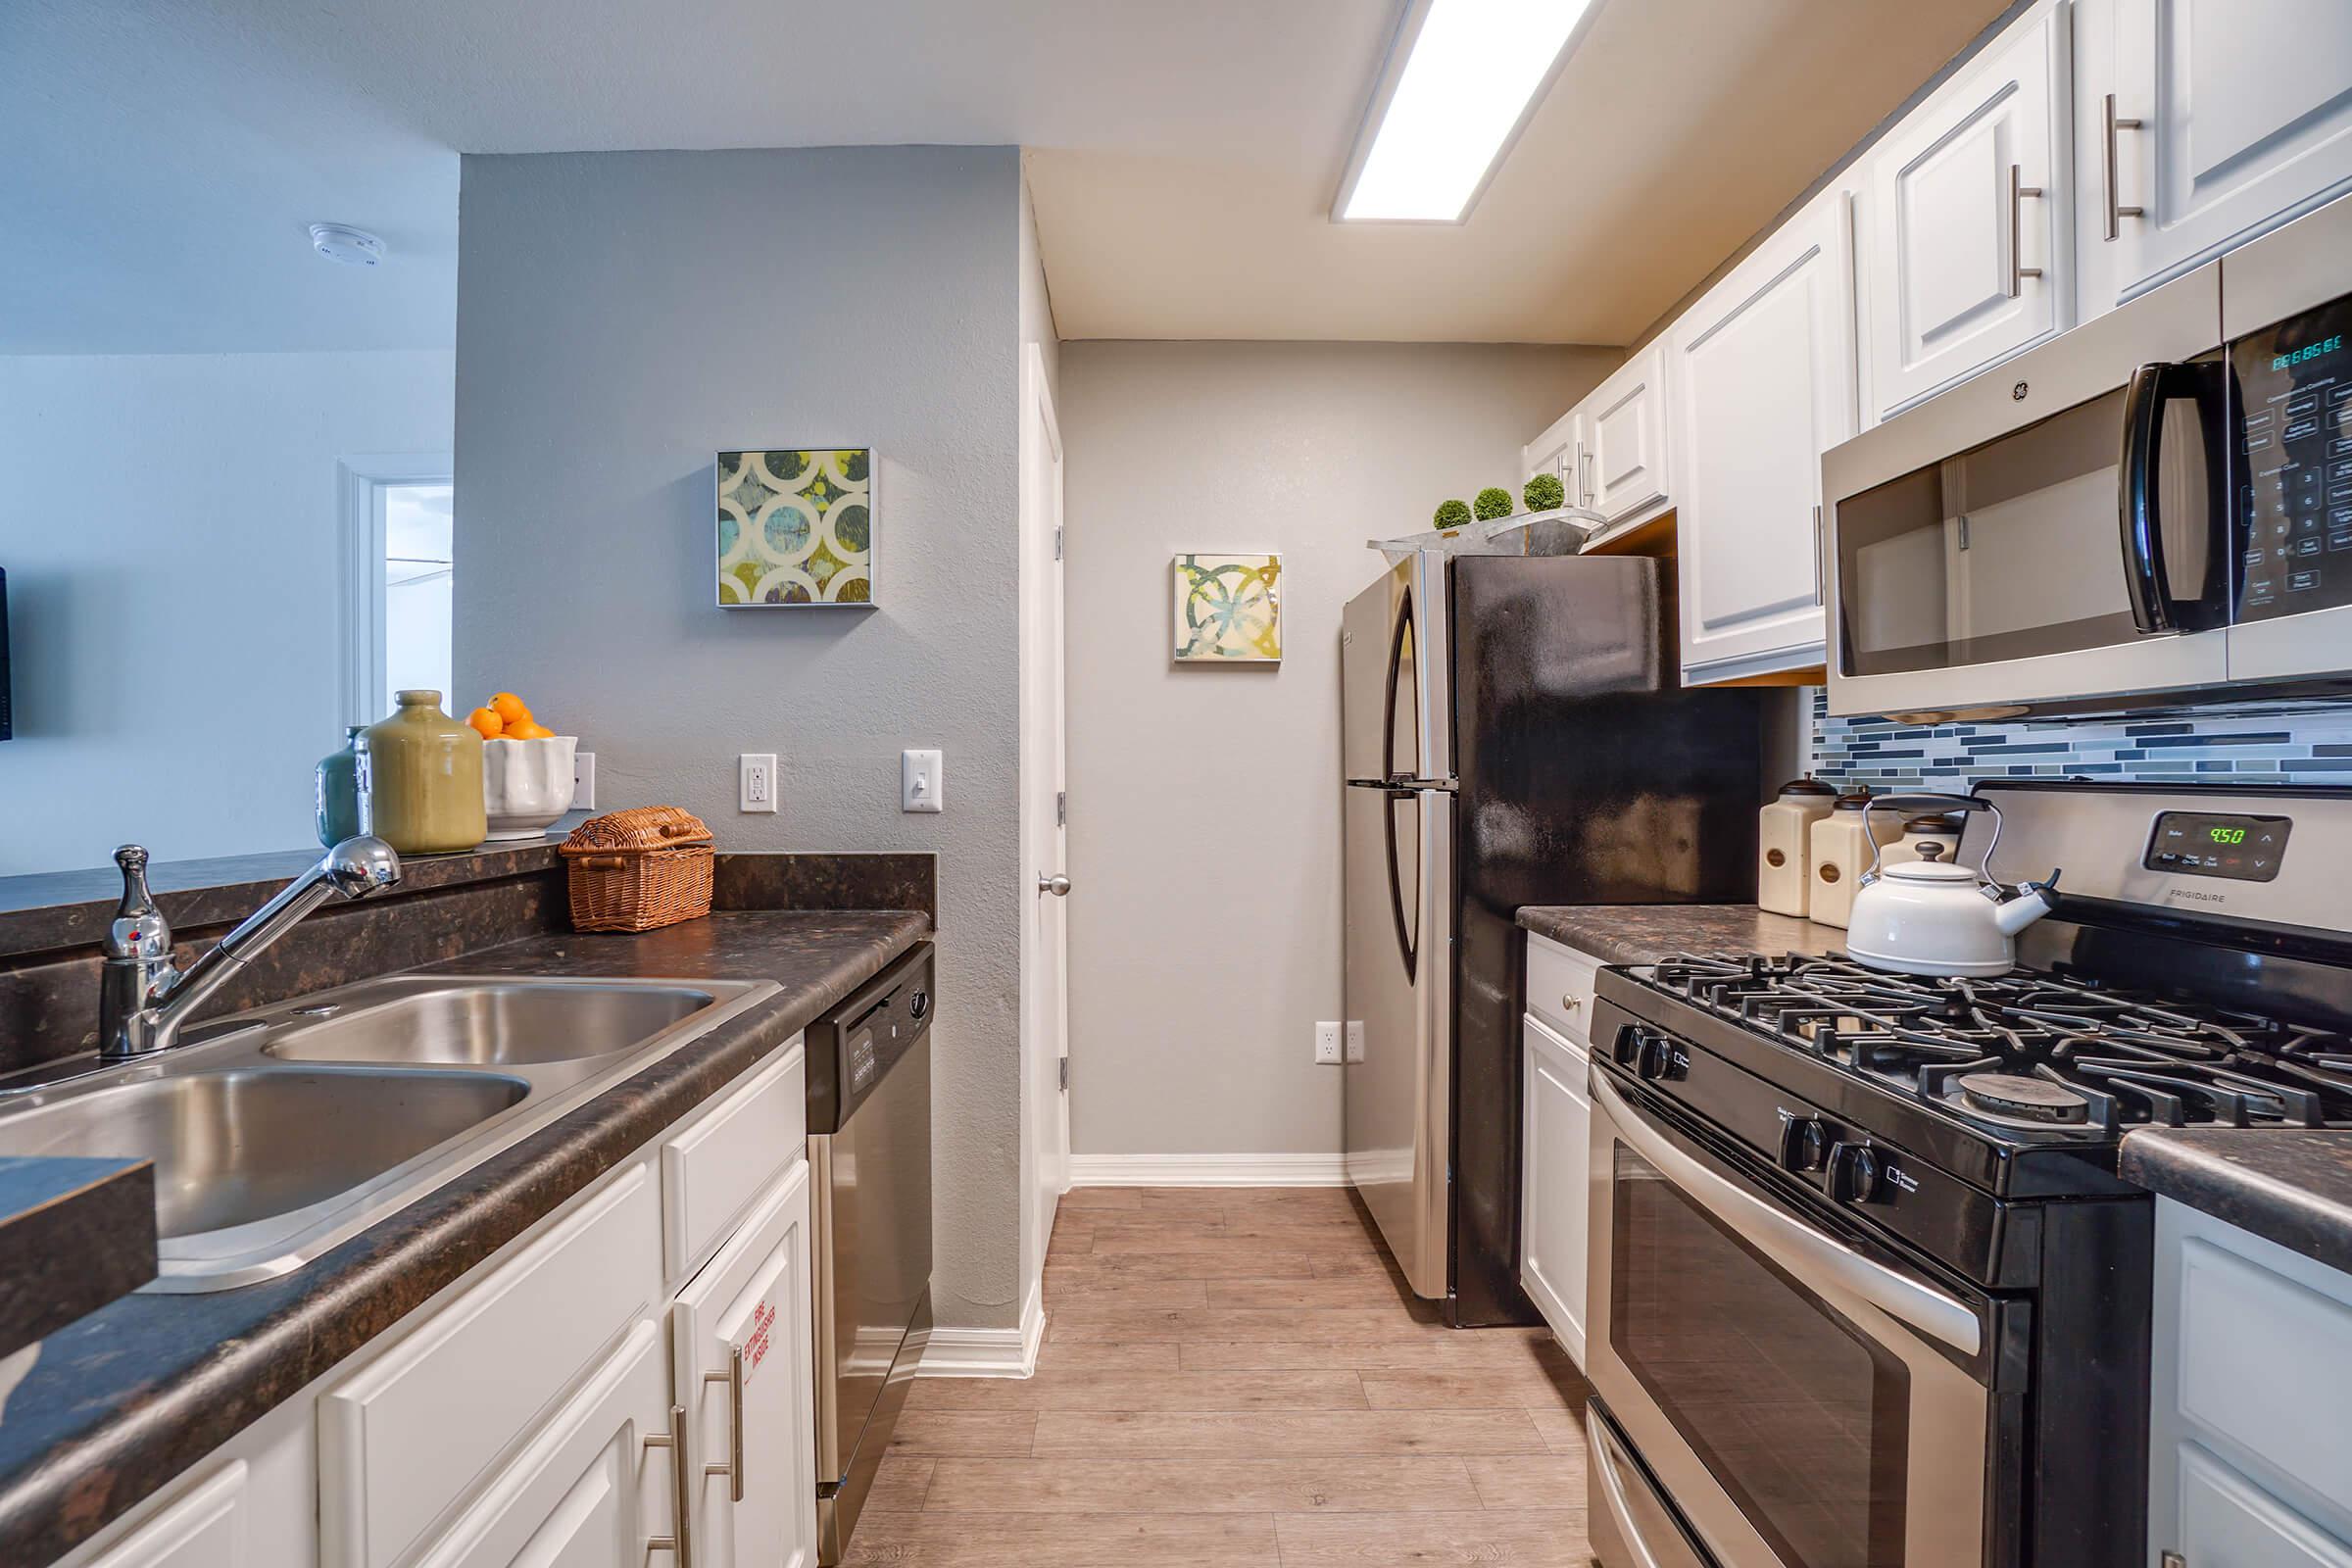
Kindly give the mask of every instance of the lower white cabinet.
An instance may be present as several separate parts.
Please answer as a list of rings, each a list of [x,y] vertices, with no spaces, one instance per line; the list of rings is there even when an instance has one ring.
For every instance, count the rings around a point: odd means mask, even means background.
[[[2177,1552],[2191,1568],[2352,1568],[2352,1278],[2171,1200],[2159,1200],[2151,1380],[2150,1559]]]
[[[92,1568],[244,1568],[251,1562],[247,1509],[247,1464],[233,1459],[92,1561]]]
[[[1590,1102],[1587,1093],[1588,1062],[1585,1050],[1530,1012],[1523,1017],[1523,1100],[1520,1278],[1523,1286],[1580,1369],[1585,1361]]]
[[[695,1568],[815,1568],[816,1537],[808,1164],[802,1159],[760,1204],[729,1243],[678,1295],[672,1313],[673,1381],[687,1412],[691,1521]]]

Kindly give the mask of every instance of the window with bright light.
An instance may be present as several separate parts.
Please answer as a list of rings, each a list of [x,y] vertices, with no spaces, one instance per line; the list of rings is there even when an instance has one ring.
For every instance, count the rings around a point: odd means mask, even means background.
[[[449,483],[385,483],[379,487],[384,541],[384,688],[381,711],[393,711],[393,693],[405,689],[429,689],[443,692],[447,710],[452,679],[453,530],[453,486]]]

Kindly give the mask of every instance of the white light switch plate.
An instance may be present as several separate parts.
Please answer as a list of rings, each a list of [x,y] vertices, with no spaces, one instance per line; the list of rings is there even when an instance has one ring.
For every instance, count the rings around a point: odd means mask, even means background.
[[[935,749],[902,751],[902,810],[907,812],[939,812],[943,810],[943,752]]]
[[[574,758],[574,790],[572,802],[573,808],[595,808],[596,756],[590,752],[576,752]]]
[[[776,754],[742,754],[739,759],[739,811],[773,813],[778,809],[776,792]]]

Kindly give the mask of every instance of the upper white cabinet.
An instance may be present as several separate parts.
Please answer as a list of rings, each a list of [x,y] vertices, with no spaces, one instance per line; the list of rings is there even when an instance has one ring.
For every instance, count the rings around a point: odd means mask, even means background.
[[[1585,405],[1579,404],[1522,449],[1525,477],[1546,472],[1558,475],[1573,501],[1576,488],[1576,475],[1581,459]]]
[[[2084,244],[2100,248],[2101,310],[2352,186],[2352,5],[2330,0],[2101,0],[2091,18],[2104,38],[2086,48],[2080,73]]]
[[[2026,18],[1890,132],[1866,160],[1859,256],[1867,306],[1866,365],[1872,411],[1880,418],[2063,329],[2074,319],[2068,122],[2071,100],[2069,12],[2053,4]]]
[[[1662,341],[1637,354],[1583,402],[1584,483],[1570,486],[1571,499],[1607,516],[1613,526],[1659,508],[1668,496],[1669,435],[1665,386],[1666,357]]]
[[[1821,662],[1825,639],[1820,548],[1820,455],[1856,430],[1849,203],[1844,189],[1832,187],[1767,239],[1679,320],[1667,338],[1674,419],[1675,481],[1684,677],[1689,684],[1764,673]]]

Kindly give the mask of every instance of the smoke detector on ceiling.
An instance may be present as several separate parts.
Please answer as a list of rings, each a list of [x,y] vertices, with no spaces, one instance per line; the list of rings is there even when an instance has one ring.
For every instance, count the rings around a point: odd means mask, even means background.
[[[320,255],[333,262],[346,266],[373,267],[379,264],[384,254],[384,244],[378,236],[349,225],[333,223],[313,223],[308,226],[314,247]]]

